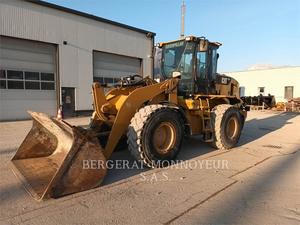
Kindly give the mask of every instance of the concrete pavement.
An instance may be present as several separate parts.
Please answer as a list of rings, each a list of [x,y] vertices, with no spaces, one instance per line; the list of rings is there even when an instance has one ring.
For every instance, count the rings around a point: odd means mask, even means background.
[[[230,151],[218,151],[203,143],[196,137],[185,140],[182,150],[178,158],[184,163],[167,168],[150,170],[133,168],[121,169],[114,168],[110,170],[102,187],[58,199],[41,202],[34,201],[24,190],[9,168],[9,161],[31,126],[30,121],[0,123],[0,150],[1,162],[0,167],[1,173],[0,182],[0,224],[300,224],[300,218],[300,160],[300,134],[300,114],[271,112],[250,112],[248,117],[238,146]],[[121,151],[113,154],[114,162],[121,159],[127,159],[131,164],[134,162],[128,151]],[[82,125],[88,124],[88,118],[68,120],[71,124]]]

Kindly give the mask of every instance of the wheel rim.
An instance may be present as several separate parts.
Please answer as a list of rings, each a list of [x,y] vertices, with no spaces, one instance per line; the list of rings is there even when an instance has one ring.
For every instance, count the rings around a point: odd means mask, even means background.
[[[174,125],[172,123],[168,122],[163,122],[155,129],[153,137],[153,143],[155,148],[157,152],[161,154],[165,154],[169,152],[174,146],[176,141],[176,129]]]
[[[226,128],[226,135],[230,140],[231,138],[231,140],[235,138],[238,130],[238,122],[236,117],[231,117],[228,121]]]

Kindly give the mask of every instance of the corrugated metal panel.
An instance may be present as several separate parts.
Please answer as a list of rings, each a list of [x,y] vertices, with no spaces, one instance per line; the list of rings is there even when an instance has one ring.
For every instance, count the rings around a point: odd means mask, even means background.
[[[81,16],[92,19],[98,21],[114,25],[125,28],[131,30],[147,34],[151,34],[151,35],[155,36],[155,33],[138,28],[134,27],[124,24],[113,21],[100,17],[89,14],[75,10],[61,6],[47,2],[42,1],[30,0],[25,0],[29,2],[30,2],[44,6],[60,10],[64,12],[66,12]]]
[[[0,120],[9,120],[29,118],[26,110],[38,111],[47,113],[51,115],[55,115],[57,105],[56,101],[55,80],[50,83],[42,79],[43,73],[51,73],[52,75],[56,73],[56,61],[55,59],[56,47],[53,45],[15,39],[0,36],[0,70],[6,74],[6,76],[1,75],[0,79],[1,83],[0,96]],[[52,84],[55,90],[35,90],[29,89],[29,85],[33,83],[38,86],[33,89],[44,89],[44,85]],[[20,71],[19,73],[23,74],[21,78],[14,78],[15,80],[8,76],[8,70]],[[26,72],[37,72],[38,80],[35,80],[36,77],[31,81],[27,79]],[[10,87],[8,83],[12,84],[14,82],[23,83],[23,88],[19,89],[14,87]],[[2,85],[4,81],[7,85]]]
[[[146,34],[115,25],[76,15],[59,10],[19,0],[2,0],[0,3],[0,35],[9,36],[58,44],[60,82],[61,86],[76,88],[76,110],[83,110],[92,109],[92,99],[89,91],[93,81],[93,50],[134,57],[142,59],[143,75],[151,75],[152,63],[150,56],[152,52],[152,39],[147,37]],[[67,45],[62,44],[67,40]]]
[[[266,95],[270,94],[275,96],[277,102],[286,101],[284,97],[285,87],[290,86],[294,86],[294,97],[300,97],[300,67],[288,67],[284,68],[280,68],[265,70],[254,70],[234,72],[230,72],[226,73],[228,75],[236,79],[239,83],[240,87],[244,87],[245,96],[255,96],[259,95],[259,87],[264,87],[265,96]]]
[[[36,42],[26,41],[18,39],[9,38],[0,36],[0,50],[1,48],[0,57],[1,61],[0,62],[0,67],[7,69],[14,69],[34,71],[55,72],[55,53],[56,49],[54,45],[45,44]]]
[[[140,74],[141,72],[141,64],[140,59],[123,56],[100,52],[94,52],[93,56],[94,64],[94,77],[99,77],[118,78],[122,76],[136,74]]]
[[[113,25],[78,16],[53,9],[44,7],[27,2],[15,0],[1,0],[0,15],[1,21],[0,34],[3,35],[35,40],[46,42],[61,44],[66,40],[69,46],[76,49],[84,51],[90,51],[95,50],[123,55],[127,55],[140,58],[147,58],[151,51],[152,38],[147,38],[145,34],[137,32]]]
[[[54,53],[48,54],[44,53],[34,52],[31,50],[29,51],[18,49],[9,48],[7,44],[6,44],[2,42],[0,37],[0,50],[1,48],[0,59],[1,57],[0,67],[8,69],[15,69],[32,71],[36,71],[51,72],[55,71]]]
[[[56,114],[56,105],[53,99],[57,98],[56,97],[56,93],[53,91],[46,91],[32,90],[28,91],[20,90],[6,90],[0,89],[0,121],[9,120],[21,119],[25,119],[29,118],[28,110],[47,113],[53,116]]]

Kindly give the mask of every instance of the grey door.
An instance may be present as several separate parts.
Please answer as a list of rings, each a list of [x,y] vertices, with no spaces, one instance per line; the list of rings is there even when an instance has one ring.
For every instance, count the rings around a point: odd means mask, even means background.
[[[49,114],[53,116],[56,115],[57,107],[56,82],[56,46],[51,44],[24,40],[0,36],[0,120],[12,120],[29,118],[28,110],[42,112]]]
[[[116,83],[120,77],[129,75],[136,74],[142,75],[141,59],[132,57],[124,56],[108,53],[93,51],[93,71],[94,81],[111,84]]]
[[[284,96],[286,100],[289,100],[293,98],[293,86],[286,86],[284,92]]]
[[[62,96],[62,108],[64,117],[70,117],[75,115],[75,88],[69,87],[62,87],[62,92],[61,90]]]

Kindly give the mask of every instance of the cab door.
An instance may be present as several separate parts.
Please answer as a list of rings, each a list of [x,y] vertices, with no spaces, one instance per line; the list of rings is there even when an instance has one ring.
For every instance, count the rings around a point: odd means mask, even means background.
[[[209,95],[210,94],[215,94],[216,92],[215,84],[217,67],[217,53],[216,49],[210,47],[205,51],[197,51],[196,56],[196,88],[195,92],[201,94]]]
[[[217,47],[211,46],[210,45],[208,52],[208,58],[207,75],[207,80],[208,85],[207,90],[208,90],[208,94],[216,94],[216,85],[217,67],[218,55],[217,51]]]
[[[208,94],[208,68],[207,55],[207,51],[197,51],[196,56],[196,78],[195,93],[202,94]]]

